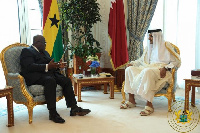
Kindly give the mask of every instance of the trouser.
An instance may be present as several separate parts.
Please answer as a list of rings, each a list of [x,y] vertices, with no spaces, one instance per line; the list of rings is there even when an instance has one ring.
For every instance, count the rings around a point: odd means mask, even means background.
[[[72,107],[76,105],[77,103],[75,97],[74,90],[73,92],[72,84],[71,80],[67,77],[58,73],[51,73],[53,74],[45,73],[47,74],[43,74],[43,76],[37,81],[33,84],[43,85],[44,87],[44,93],[47,105],[47,108],[50,110],[54,108],[56,108],[56,89],[58,83],[63,89],[63,94],[65,98],[67,107]]]

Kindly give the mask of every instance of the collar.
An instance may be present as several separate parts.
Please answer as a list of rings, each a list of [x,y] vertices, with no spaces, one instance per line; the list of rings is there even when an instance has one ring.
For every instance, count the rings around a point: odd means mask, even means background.
[[[33,48],[40,53],[38,49],[33,45],[32,46]]]

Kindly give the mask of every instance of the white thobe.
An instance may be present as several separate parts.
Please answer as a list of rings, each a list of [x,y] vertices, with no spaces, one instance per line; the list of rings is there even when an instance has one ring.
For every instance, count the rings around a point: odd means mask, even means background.
[[[180,59],[178,59],[170,53],[170,60],[169,64],[163,63],[155,63],[151,64],[153,58],[150,59],[150,64],[146,63],[146,59],[147,51],[149,50],[145,50],[144,53],[140,59],[130,63],[134,66],[129,66],[125,71],[125,84],[124,89],[125,93],[129,93],[134,94],[139,97],[146,101],[152,102],[155,94],[156,93],[162,89],[166,83],[167,82],[171,82],[172,75],[171,74],[168,70],[166,73],[166,75],[164,78],[160,78],[160,72],[159,68],[162,68],[168,66],[168,68],[177,67],[181,66],[180,65]]]

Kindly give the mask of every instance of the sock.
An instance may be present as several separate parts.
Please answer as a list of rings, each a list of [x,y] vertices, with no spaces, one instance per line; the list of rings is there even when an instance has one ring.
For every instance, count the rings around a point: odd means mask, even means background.
[[[78,107],[76,104],[72,106],[71,109],[72,110]]]
[[[57,112],[56,109],[57,108],[53,108],[49,109],[49,111],[50,114],[55,114]]]

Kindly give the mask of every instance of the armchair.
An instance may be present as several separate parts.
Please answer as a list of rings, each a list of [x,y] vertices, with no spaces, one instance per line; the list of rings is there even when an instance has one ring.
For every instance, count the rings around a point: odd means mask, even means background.
[[[27,107],[29,116],[29,124],[33,123],[32,122],[33,112],[33,108],[37,105],[39,105],[46,104],[45,100],[44,91],[44,87],[41,85],[35,85],[27,86],[24,79],[19,73],[21,68],[20,63],[20,56],[22,49],[29,46],[25,44],[16,43],[8,46],[1,51],[0,56],[1,61],[6,81],[6,85],[14,87],[13,88],[13,99],[15,103],[19,104],[23,104]],[[57,101],[58,101],[63,98],[62,87],[59,85],[57,85],[56,92]]]
[[[172,111],[171,108],[172,99],[174,103],[175,101],[175,96],[177,80],[177,72],[178,68],[174,68],[171,70],[172,76],[171,83],[169,83],[167,82],[163,88],[158,92],[155,95],[155,97],[164,96],[168,99],[168,112],[170,112]],[[124,90],[124,86],[125,82],[122,83],[122,87],[121,91],[123,100],[122,103],[124,103],[126,99],[126,96]],[[177,53],[180,55],[180,51],[178,47],[172,44],[172,45],[176,52]]]

